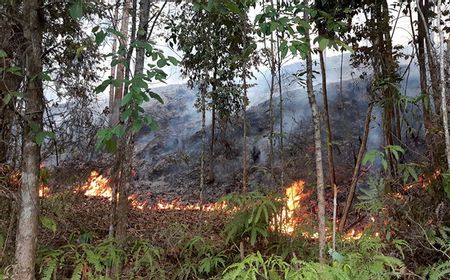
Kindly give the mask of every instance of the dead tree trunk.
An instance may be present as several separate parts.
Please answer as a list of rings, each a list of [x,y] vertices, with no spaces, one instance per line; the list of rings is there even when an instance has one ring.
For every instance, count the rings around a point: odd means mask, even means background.
[[[343,214],[340,220],[339,229],[340,232],[343,232],[353,200],[359,176],[361,165],[366,149],[370,126],[371,117],[372,115],[373,103],[370,103],[368,109],[365,120],[364,129],[363,135],[356,162],[349,191]]]
[[[14,279],[20,280],[35,279],[35,256],[37,243],[38,227],[38,207],[39,203],[38,198],[40,151],[40,147],[36,142],[36,133],[43,128],[43,117],[44,101],[42,81],[39,77],[43,69],[41,57],[42,53],[43,23],[41,20],[43,17],[40,13],[42,6],[42,2],[38,0],[30,0],[24,2],[23,11],[24,16],[23,21],[24,36],[28,45],[25,52],[26,60],[25,68],[27,86],[24,94],[25,108],[25,122],[23,136],[23,153],[20,195],[20,202],[19,217],[17,229],[15,258],[14,275]]]

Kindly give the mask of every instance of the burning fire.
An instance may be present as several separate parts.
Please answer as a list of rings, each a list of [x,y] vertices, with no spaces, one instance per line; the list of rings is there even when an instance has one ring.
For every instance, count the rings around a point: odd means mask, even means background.
[[[213,211],[226,208],[226,203],[220,203],[202,204],[198,203],[192,204],[184,204],[178,199],[168,202],[160,201],[154,205],[150,207],[148,200],[140,201],[137,194],[133,194],[128,197],[131,207],[138,210],[190,210]],[[108,198],[110,201],[112,198],[112,191],[109,185],[109,179],[100,174],[96,171],[92,171],[89,178],[85,184],[76,189],[76,191],[83,191],[85,196],[96,197],[101,197]]]
[[[304,187],[304,180],[298,180],[293,183],[285,190],[286,206],[282,209],[281,213],[277,217],[275,223],[278,221],[280,224],[280,231],[285,234],[291,234],[294,232],[297,221],[295,217],[295,213],[296,209],[300,206],[300,201],[302,198],[302,194]]]
[[[50,191],[49,187],[48,187],[44,185],[40,185],[39,190],[39,197],[48,197],[50,192]]]
[[[78,190],[83,190],[85,195],[87,196],[104,197],[110,199],[111,199],[112,195],[112,192],[110,187],[109,186],[109,179],[100,174],[96,171],[92,171],[90,175],[90,176],[85,184],[78,188]]]

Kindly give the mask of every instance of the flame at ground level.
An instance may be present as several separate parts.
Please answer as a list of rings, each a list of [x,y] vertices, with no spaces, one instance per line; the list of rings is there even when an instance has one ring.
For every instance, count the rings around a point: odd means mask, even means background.
[[[295,211],[299,208],[300,204],[300,200],[302,199],[302,194],[304,187],[304,180],[298,180],[291,184],[285,191],[285,205],[282,209],[280,214],[277,215],[273,224],[272,228],[274,231],[277,227],[283,234],[291,234],[294,232],[297,222],[298,222],[295,216]]]
[[[287,235],[292,235],[300,222],[302,217],[298,213],[301,207],[301,201],[308,195],[304,193],[305,182],[302,180],[297,180],[285,189],[285,195],[283,199],[284,204],[280,213],[276,215],[274,219],[271,223],[270,230],[276,230]],[[224,209],[228,206],[224,203],[220,203],[200,204],[202,203],[187,204],[178,199],[173,200],[170,202],[160,201],[152,205],[146,200],[140,200],[137,194],[132,194],[128,199],[132,208],[136,210],[161,210],[200,211],[214,211]],[[109,185],[110,180],[96,171],[92,171],[86,183],[76,189],[75,191],[83,191],[85,196],[94,197],[102,197],[111,200],[112,196],[112,191]],[[353,229],[345,234],[344,238],[348,240],[357,240],[361,238],[363,234],[362,230],[357,231]],[[309,239],[318,239],[319,235],[318,232],[311,233],[303,231],[302,236]],[[49,191],[47,187],[43,186],[39,193],[42,196],[48,196]],[[327,234],[327,239],[331,238],[331,234]],[[370,220],[373,224],[374,220],[372,216]],[[374,235],[379,237],[379,232]]]
[[[220,203],[202,204],[198,203],[192,204],[183,204],[180,200],[176,199],[170,202],[159,201],[155,205],[151,206],[147,200],[141,201],[139,200],[138,195],[134,194],[128,197],[130,204],[133,209],[142,210],[191,210],[212,211],[226,208],[226,203]],[[108,198],[110,201],[112,198],[112,190],[109,184],[110,180],[97,172],[98,171],[92,171],[86,183],[76,189],[75,192],[80,191],[84,192],[84,195],[91,197],[101,197]]]

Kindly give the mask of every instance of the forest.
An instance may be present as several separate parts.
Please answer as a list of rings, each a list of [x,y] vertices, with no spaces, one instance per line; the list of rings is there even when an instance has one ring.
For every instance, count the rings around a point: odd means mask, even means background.
[[[448,121],[450,86],[450,0],[13,0],[0,0],[0,280],[66,279],[91,280],[145,279],[306,280],[450,279],[450,138]]]

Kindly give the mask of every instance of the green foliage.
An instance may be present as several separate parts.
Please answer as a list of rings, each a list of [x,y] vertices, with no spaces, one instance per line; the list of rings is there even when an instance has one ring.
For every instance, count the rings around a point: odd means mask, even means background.
[[[436,264],[431,267],[432,268],[427,269],[426,273],[429,277],[426,279],[435,280],[448,279],[449,276],[450,278],[450,260],[440,263]]]
[[[443,182],[443,189],[446,194],[448,199],[450,199],[450,171],[448,171],[442,174]]]
[[[83,13],[83,5],[82,0],[74,0],[71,7],[70,8],[69,13],[72,18],[76,20],[77,19],[81,17]]]
[[[161,250],[151,245],[148,241],[144,240],[136,240],[133,244],[126,260],[125,265],[127,265],[131,268],[129,274],[130,272],[130,279],[152,279],[156,276],[160,276],[164,274],[162,270],[159,265],[159,261],[161,257]]]
[[[226,268],[223,273],[223,279],[284,279],[298,280],[303,279],[307,280],[314,279],[341,279],[350,280],[359,279],[363,280],[399,278],[403,272],[404,266],[402,262],[396,258],[384,255],[380,252],[383,246],[379,239],[374,239],[364,235],[358,242],[358,247],[354,252],[350,252],[336,259],[330,264],[326,264],[322,265],[315,262],[308,262],[294,258],[289,262],[278,256],[263,257],[260,252],[254,253],[249,255],[242,261],[231,265]]]
[[[252,71],[248,70],[255,64],[257,59],[255,55],[256,45],[252,36],[253,28],[248,21],[247,12],[253,1],[245,1],[235,0],[231,1],[209,1],[183,5],[180,13],[173,16],[168,27],[172,32],[168,45],[175,46],[185,54],[181,61],[182,73],[188,80],[188,85],[193,88],[197,87],[204,88],[207,92],[201,92],[197,98],[196,107],[200,110],[205,107],[209,109],[214,108],[222,120],[227,120],[228,117],[241,111],[243,107],[247,105],[248,101],[244,96],[244,92],[250,85],[244,84],[244,80],[252,78]]]
[[[368,151],[365,154],[363,159],[362,164],[365,165],[369,162],[374,165],[375,160],[379,159],[385,171],[388,169],[388,161],[385,159],[390,155],[392,155],[395,160],[398,161],[400,160],[400,157],[404,155],[406,151],[401,147],[397,145],[388,145],[384,147],[384,151],[383,152],[374,150]],[[411,170],[405,170],[409,172]],[[410,173],[410,175],[414,175],[412,174]]]
[[[125,80],[121,80],[110,78],[105,80],[94,89],[98,93],[105,91],[108,86],[120,87],[124,85],[124,94],[120,106],[120,123],[112,127],[99,130],[97,134],[97,149],[105,147],[109,151],[115,151],[117,147],[117,140],[125,136],[129,131],[133,134],[139,132],[144,125],[154,130],[158,128],[153,118],[145,114],[143,106],[144,103],[154,99],[163,104],[162,98],[156,93],[150,89],[150,83],[157,81],[164,82],[167,76],[162,68],[168,65],[175,65],[179,62],[173,57],[165,57],[162,51],[156,48],[149,42],[136,40],[129,45],[130,50],[126,50],[125,46],[119,49],[117,53],[110,54],[113,58],[111,63],[112,67],[121,64],[129,71],[130,66],[125,58],[128,51],[135,49],[144,49],[147,56],[151,58],[152,62],[148,64],[148,67],[145,73],[134,75],[131,79]],[[121,33],[111,28],[104,30],[98,28],[94,28],[97,45],[105,39],[107,34],[112,34],[116,36],[123,36]]]
[[[304,60],[308,52],[312,51],[314,42],[318,44],[318,50],[323,51],[329,47],[336,50],[343,49],[353,52],[351,48],[337,37],[335,34],[343,34],[348,31],[347,24],[336,17],[323,10],[314,7],[306,6],[302,3],[291,2],[293,3],[286,4],[276,7],[272,5],[267,5],[263,13],[256,16],[255,21],[259,28],[257,32],[259,36],[267,36],[274,33],[283,34],[279,49],[282,60],[290,53],[294,56],[298,55]],[[305,13],[319,22],[320,35],[315,38],[312,43],[309,39],[309,33],[312,31],[311,22],[303,19]]]
[[[372,213],[378,213],[384,206],[385,187],[385,183],[383,178],[378,178],[370,177],[368,181],[367,187],[360,188],[360,194],[357,196],[358,202],[355,207]]]
[[[210,242],[199,236],[195,236],[187,241],[183,247],[181,253],[182,259],[183,261],[177,275],[178,279],[194,279],[203,276],[211,276],[218,272],[225,267],[227,257],[224,252],[220,251],[215,247]]]
[[[282,203],[274,197],[265,195],[258,192],[251,192],[246,194],[231,194],[221,199],[221,201],[225,202],[229,210],[236,210],[233,214],[231,219],[225,226],[225,230],[226,242],[244,240],[248,238],[251,245],[255,245],[259,238],[267,238],[269,234],[269,228],[276,215],[279,211],[281,209]]]
[[[87,239],[80,236],[78,244],[69,244],[55,250],[47,249],[41,250],[38,256],[39,270],[39,274],[42,278],[50,280],[60,273],[59,269],[64,269],[71,268],[70,279],[81,279],[83,270],[87,278],[95,280],[106,279],[107,270],[123,262],[126,269],[123,270],[127,279],[152,279],[156,276],[164,275],[159,266],[160,250],[154,247],[146,241],[140,240],[135,241],[129,246],[122,250],[113,240],[106,240],[96,245],[85,242],[81,242],[82,239]]]
[[[47,230],[51,231],[52,233],[56,233],[57,227],[57,226],[56,222],[52,219],[46,216],[40,216],[39,219],[40,222],[43,227]]]

